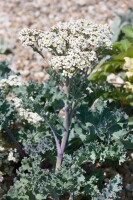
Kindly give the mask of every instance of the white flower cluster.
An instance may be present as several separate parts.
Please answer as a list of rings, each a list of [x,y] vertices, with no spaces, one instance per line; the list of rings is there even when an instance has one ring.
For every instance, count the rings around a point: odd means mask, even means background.
[[[44,120],[43,119],[40,115],[37,115],[39,114],[33,112],[28,109],[26,109],[22,108],[22,100],[17,97],[8,97],[7,100],[11,101],[17,109],[19,116],[21,119],[25,119],[26,120],[30,123],[37,123]]]
[[[57,25],[51,28],[52,29],[48,32],[44,32],[39,35],[38,39],[38,43],[41,48],[48,48],[53,54],[62,55],[66,54],[70,51],[72,50],[77,52],[95,49],[95,50],[99,48],[100,47],[106,47],[110,48],[111,46],[111,32],[108,26],[106,25],[99,25],[88,22],[88,20],[78,20],[76,21],[72,21],[68,23],[60,23]]]
[[[60,23],[56,26],[52,27],[50,31],[44,32],[37,32],[36,38],[33,30],[28,29],[20,32],[20,38],[23,43],[31,46],[35,41],[41,50],[46,49],[51,52],[54,57],[52,58],[51,63],[54,69],[61,70],[63,76],[67,76],[71,77],[77,69],[80,69],[81,71],[86,68],[89,69],[93,68],[97,63],[99,57],[101,53],[100,49],[105,48],[111,48],[111,31],[107,25],[99,25],[88,22],[88,20],[79,20],[75,21],[72,21],[68,23]]]
[[[35,124],[43,120],[41,116],[40,116],[36,113],[30,111],[29,109],[19,108],[19,116],[24,119],[25,119],[30,123],[35,123]]]
[[[19,33],[19,38],[23,43],[23,45],[28,46],[33,46],[35,43],[37,39],[37,38],[41,32],[41,31],[35,29],[31,29],[25,28]]]
[[[7,78],[9,79],[1,79],[0,82],[0,88],[7,86],[5,85],[14,86],[21,86],[22,84],[22,82],[20,77],[16,75],[11,75]]]
[[[94,63],[95,65],[98,60],[95,52],[93,51],[88,52],[88,51],[85,52],[75,53],[72,51],[67,54],[69,55],[63,56],[53,56],[53,58],[51,60],[52,65],[55,70],[62,70],[62,74],[65,76],[67,76],[71,77],[77,69],[83,70],[87,68],[91,68],[91,67]]]
[[[11,147],[8,157],[8,161],[18,162],[17,161],[15,157],[14,154],[15,153],[18,151],[15,149],[13,150]]]

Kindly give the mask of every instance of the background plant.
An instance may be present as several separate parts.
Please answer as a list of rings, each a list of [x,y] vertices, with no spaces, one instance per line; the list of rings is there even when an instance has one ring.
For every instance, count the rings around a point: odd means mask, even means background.
[[[116,86],[117,90],[117,94],[113,95],[115,96],[123,101],[124,104],[128,104],[132,105],[133,98],[132,93],[132,62],[133,54],[132,56],[133,48],[133,30],[132,25],[130,21],[126,21],[121,28],[121,36],[118,41],[113,43],[113,48],[110,52],[106,52],[108,53],[108,55],[98,67],[96,72],[94,72],[90,78],[92,80],[107,81],[114,84]]]

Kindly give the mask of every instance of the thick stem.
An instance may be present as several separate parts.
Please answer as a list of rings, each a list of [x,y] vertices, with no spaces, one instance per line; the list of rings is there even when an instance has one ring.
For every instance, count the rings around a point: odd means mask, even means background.
[[[54,170],[58,170],[60,168],[63,156],[63,154],[62,153],[58,153],[57,156],[56,165],[56,169]]]
[[[60,151],[58,151],[56,165],[56,170],[58,170],[60,168],[63,156],[67,142],[69,134],[70,120],[70,112],[69,107],[67,102],[66,101],[64,109],[65,111],[64,127],[64,133],[63,137],[61,141]],[[67,96],[68,98],[68,89],[69,83],[69,79],[67,76],[66,81],[66,83],[64,89]]]
[[[70,119],[70,113],[68,104],[66,102],[65,107],[65,128],[64,133],[61,144],[61,151],[63,155],[65,149],[68,138],[69,133]]]
[[[61,167],[61,163],[62,163],[63,156],[67,143],[69,136],[69,131],[71,124],[71,120],[72,118],[74,105],[69,107],[68,101],[66,101],[64,109],[65,111],[64,126],[64,130],[63,139],[62,137],[60,148],[58,148],[57,154],[56,169],[57,170]],[[64,90],[66,94],[68,100],[69,96],[69,87],[70,81],[68,76],[66,79],[66,83],[64,87]]]
[[[70,120],[70,113],[68,104],[66,102],[65,107],[65,127],[64,134],[62,139],[60,151],[58,152],[56,166],[56,170],[60,168],[63,156],[67,142],[69,134]]]

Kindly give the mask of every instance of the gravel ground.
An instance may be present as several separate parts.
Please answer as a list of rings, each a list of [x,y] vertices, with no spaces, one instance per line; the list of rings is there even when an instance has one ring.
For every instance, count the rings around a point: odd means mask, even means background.
[[[30,79],[42,80],[45,75],[44,68],[44,64],[42,58],[38,55],[34,53],[31,49],[23,47],[20,43],[17,38],[18,37],[18,33],[22,28],[27,27],[39,29],[46,30],[53,25],[60,21],[67,21],[71,19],[87,18],[94,22],[101,23],[109,23],[118,13],[122,13],[127,11],[128,7],[133,6],[133,0],[123,0],[119,1],[115,0],[33,0],[0,0],[0,38],[10,41],[14,46],[13,53],[8,55],[8,57],[4,55],[0,55],[0,61],[6,57],[10,63],[11,68],[19,70],[24,77],[28,77]]]
[[[27,27],[39,29],[46,30],[53,25],[60,21],[67,21],[71,19],[87,18],[94,22],[101,23],[110,23],[117,14],[127,12],[128,8],[133,6],[133,0],[120,0],[122,1],[114,0],[33,0],[0,0],[0,40],[3,39],[13,44],[13,48],[11,53],[7,55],[0,55],[0,61],[6,58],[9,62],[12,69],[17,70],[22,74],[23,78],[34,79],[41,81],[46,77],[44,70],[45,67],[42,58],[38,55],[34,53],[31,49],[23,47],[17,39],[18,33],[22,28]],[[124,188],[122,192],[121,200],[133,200],[133,155],[129,157],[129,161],[116,169],[122,175],[124,179]]]

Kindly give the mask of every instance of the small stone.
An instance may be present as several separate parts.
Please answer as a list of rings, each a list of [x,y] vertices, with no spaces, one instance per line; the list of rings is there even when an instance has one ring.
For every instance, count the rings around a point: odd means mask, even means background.
[[[26,76],[27,76],[31,73],[30,72],[29,70],[23,70],[25,71],[22,70],[20,71],[19,71],[21,75]]]
[[[79,0],[75,2],[77,3],[81,6],[85,6],[87,3],[87,1],[85,0]]]
[[[35,77],[43,78],[44,77],[44,73],[42,72],[36,72],[35,75]]]

